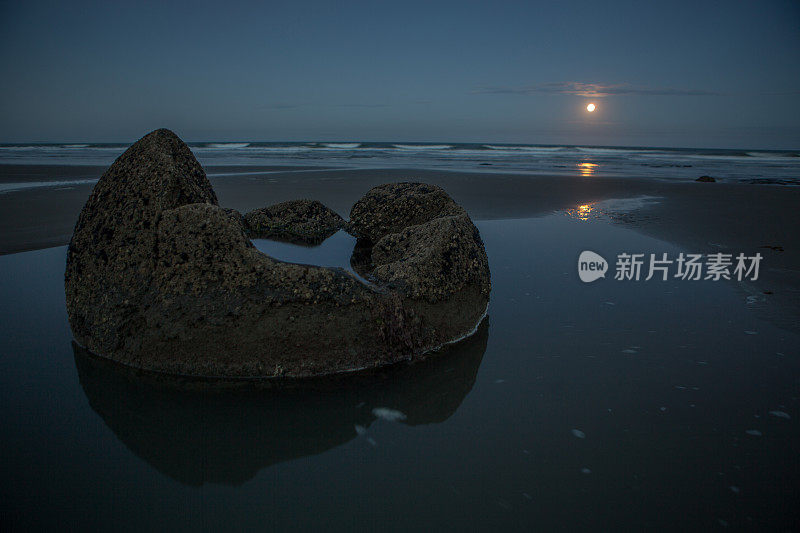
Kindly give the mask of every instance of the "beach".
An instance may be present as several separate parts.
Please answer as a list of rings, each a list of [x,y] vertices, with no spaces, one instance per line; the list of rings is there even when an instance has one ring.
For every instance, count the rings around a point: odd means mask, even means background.
[[[153,382],[88,353],[73,342],[63,299],[66,247],[79,212],[104,166],[0,165],[1,183],[37,183],[0,193],[0,318],[3,353],[2,389],[7,399],[0,414],[8,435],[0,448],[11,520],[44,527],[64,522],[82,526],[121,520],[134,529],[161,527],[249,528],[263,525],[261,513],[269,514],[270,527],[304,529],[386,526],[391,531],[417,527],[522,529],[533,523],[545,529],[648,528],[744,527],[783,528],[797,522],[797,481],[800,267],[798,239],[800,187],[731,181],[710,183],[652,177],[557,175],[408,168],[327,168],[285,165],[204,167],[221,205],[242,212],[296,198],[318,199],[347,219],[353,203],[376,184],[416,180],[440,186],[470,213],[486,246],[493,284],[488,314],[471,337],[413,365],[401,364],[364,376],[281,389],[248,387],[228,393],[190,389],[163,379]],[[674,259],[681,253],[763,255],[758,280],[614,279],[615,259],[621,253],[665,254]],[[279,259],[348,269],[355,239],[341,231],[316,248],[255,239],[258,249]],[[593,250],[610,262],[606,278],[585,284],[577,278],[578,255]],[[36,513],[41,495],[48,494],[49,512]],[[89,509],[113,510],[113,516],[99,516]],[[165,512],[141,513],[142,505]]]
[[[0,103],[0,520],[8,531],[592,531],[800,531],[800,76],[800,2],[610,2],[291,2],[158,3],[34,2],[3,3]]]
[[[646,199],[609,215],[612,221],[678,246],[690,253],[760,253],[765,257],[761,274],[754,285],[765,297],[770,314],[788,326],[800,322],[800,234],[795,230],[800,227],[800,187],[743,183],[700,183],[690,180],[641,179],[570,175],[557,176],[412,169],[311,169],[305,166],[208,166],[206,169],[221,205],[244,212],[283,201],[304,198],[320,200],[346,219],[353,203],[371,187],[394,181],[420,181],[440,186],[466,209],[474,221],[538,217],[613,200]],[[0,182],[43,183],[58,181],[60,185],[23,188],[0,193],[0,253],[4,254],[68,244],[76,219],[95,181],[106,167],[58,165],[0,165]]]

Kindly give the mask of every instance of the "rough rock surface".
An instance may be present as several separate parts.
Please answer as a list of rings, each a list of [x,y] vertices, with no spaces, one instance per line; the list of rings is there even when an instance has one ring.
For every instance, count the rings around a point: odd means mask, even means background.
[[[187,146],[170,131],[162,129],[151,133],[130,147],[101,177],[80,214],[68,249],[65,283],[66,299],[71,325],[76,338],[91,342],[91,348],[99,353],[110,353],[118,349],[141,328],[140,307],[150,296],[156,259],[157,241],[156,229],[164,211],[192,203],[217,204],[216,196],[202,169]]]
[[[487,256],[478,231],[465,211],[459,206],[439,187],[421,183],[398,183],[375,187],[352,207],[349,230],[373,243],[369,262],[360,257],[361,272],[397,289],[406,297],[425,300],[432,303],[447,299],[465,288],[472,287],[487,297],[491,288]]]
[[[695,181],[700,182],[707,182],[705,183],[712,182],[716,182],[716,179],[712,177],[707,175],[703,175],[695,180]]]
[[[441,189],[420,184],[387,185],[374,189],[358,203],[358,223],[353,226],[378,240],[367,249],[376,286],[365,284],[344,270],[281,262],[261,253],[250,243],[244,218],[234,210],[220,208],[206,176],[186,145],[169,130],[156,130],[133,145],[103,174],[79,217],[68,252],[65,285],[68,314],[76,341],[92,352],[140,369],[201,377],[295,377],[321,375],[374,367],[416,357],[471,332],[485,312],[489,290],[489,269],[478,233],[465,213]],[[363,210],[372,203],[377,223]],[[309,207],[313,201],[294,204]]]
[[[344,227],[345,223],[341,216],[318,201],[306,200],[292,200],[249,212],[244,217],[245,223],[251,236],[286,241],[294,243],[311,245],[320,243],[333,234]]]
[[[382,185],[372,189],[354,205],[351,210],[348,231],[358,237],[375,243],[388,233],[396,233],[410,226],[419,225],[443,216],[465,214],[464,210],[457,204],[438,186],[420,183],[396,183]]]

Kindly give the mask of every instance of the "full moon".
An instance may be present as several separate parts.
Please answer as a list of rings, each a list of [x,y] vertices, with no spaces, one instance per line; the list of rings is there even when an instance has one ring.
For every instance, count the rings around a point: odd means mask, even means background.
[[[591,103],[587,105],[586,108],[588,112],[594,112],[596,108],[595,104]]]

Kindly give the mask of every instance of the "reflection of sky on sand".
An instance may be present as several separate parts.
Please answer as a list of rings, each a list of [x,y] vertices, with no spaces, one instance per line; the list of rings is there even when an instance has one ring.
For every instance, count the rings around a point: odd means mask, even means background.
[[[254,477],[260,470],[281,462],[322,453],[362,435],[373,441],[367,430],[378,419],[414,426],[444,422],[454,414],[473,386],[486,347],[489,320],[485,319],[474,335],[462,342],[443,348],[439,356],[411,365],[400,365],[368,373],[306,380],[302,386],[284,387],[275,384],[265,388],[246,385],[235,390],[204,390],[202,385],[179,378],[145,379],[118,365],[95,357],[73,343],[76,367],[82,388],[92,408],[128,448],[159,471],[184,484],[198,486],[208,483],[239,485]]]
[[[599,201],[582,203],[572,208],[563,210],[568,217],[581,221],[598,220],[613,218],[639,210],[659,201],[660,197],[648,196],[633,197],[635,198],[609,199]]]
[[[594,204],[588,203],[587,204],[583,204],[571,209],[566,210],[566,214],[571,217],[577,220],[584,221],[588,221],[594,209]]]

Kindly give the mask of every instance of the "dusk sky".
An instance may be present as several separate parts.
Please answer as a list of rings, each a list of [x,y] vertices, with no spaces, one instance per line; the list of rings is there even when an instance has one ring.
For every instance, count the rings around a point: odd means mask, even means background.
[[[800,1],[588,2],[219,2],[199,3],[81,2],[0,2],[0,142],[132,141],[154,128],[169,127],[188,141],[219,140],[293,141],[300,140],[428,141],[798,149],[800,138]],[[584,110],[589,101],[598,105],[594,114]]]

